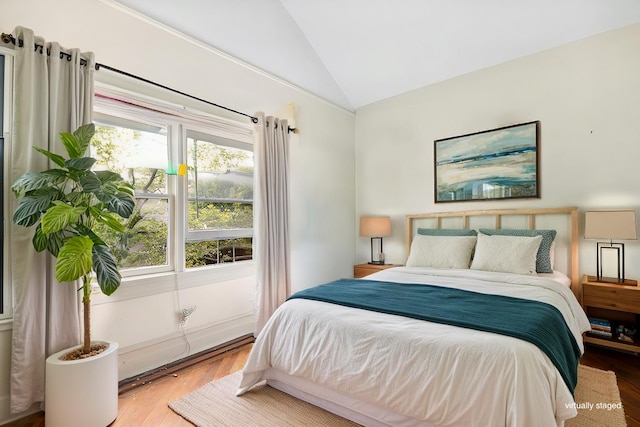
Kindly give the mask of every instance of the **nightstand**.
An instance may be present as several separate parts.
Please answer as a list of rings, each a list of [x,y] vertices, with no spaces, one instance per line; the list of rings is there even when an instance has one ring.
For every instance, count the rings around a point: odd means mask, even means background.
[[[613,334],[611,338],[590,335],[587,331],[584,337],[585,342],[607,347],[640,353],[640,337],[637,332],[633,342],[626,342],[618,339],[618,335],[616,331],[618,325],[633,326],[637,329],[640,324],[640,288],[635,281],[626,281],[625,285],[612,283],[597,282],[595,277],[585,275],[582,279],[582,304],[588,316],[608,320],[611,324]]]
[[[365,263],[363,264],[354,265],[354,278],[361,278],[367,276],[376,272],[384,270],[389,268],[401,266],[396,264],[371,264]]]

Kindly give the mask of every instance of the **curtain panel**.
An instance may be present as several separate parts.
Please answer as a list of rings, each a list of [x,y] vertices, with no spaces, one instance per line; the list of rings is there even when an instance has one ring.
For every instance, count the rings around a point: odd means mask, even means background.
[[[289,144],[288,121],[269,116],[265,118],[264,114],[260,112],[255,115],[260,120],[256,125],[257,140],[254,147],[255,163],[254,228],[257,292],[256,299],[255,332],[257,336],[273,312],[284,302],[291,292],[290,267],[289,208]]]
[[[63,50],[57,42],[46,43],[41,37],[35,37],[32,30],[17,26],[12,35],[23,42],[23,48],[15,47],[15,93],[9,178],[11,183],[26,172],[37,172],[49,167],[47,158],[33,149],[38,147],[60,154],[66,153],[58,135],[62,131],[73,131],[78,127],[92,121],[94,53],[82,53],[77,49]],[[9,249],[14,296],[10,391],[11,396],[10,409],[13,414],[30,409],[35,403],[44,401],[45,356],[80,343],[79,301],[76,286],[56,283],[54,276],[54,259],[46,253],[36,253],[32,245],[33,229],[12,225],[9,230],[11,245]],[[9,208],[12,213],[17,206],[17,199],[9,197]],[[70,54],[70,60],[61,55],[61,51]],[[44,49],[34,49],[34,44],[42,45]],[[81,58],[88,62],[84,67],[80,64]]]

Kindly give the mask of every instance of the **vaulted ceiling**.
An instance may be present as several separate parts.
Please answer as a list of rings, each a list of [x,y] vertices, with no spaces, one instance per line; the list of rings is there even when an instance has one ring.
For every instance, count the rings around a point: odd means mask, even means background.
[[[526,1],[502,0],[161,0],[113,0],[163,24],[317,95],[348,110],[421,87],[614,29],[640,22],[640,0],[548,0]]]

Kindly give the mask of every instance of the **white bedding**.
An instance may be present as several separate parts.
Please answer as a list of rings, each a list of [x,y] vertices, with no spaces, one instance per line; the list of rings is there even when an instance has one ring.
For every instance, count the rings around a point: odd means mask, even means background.
[[[271,318],[257,339],[245,367],[238,394],[242,394],[274,370],[310,381],[343,394],[405,416],[440,426],[559,426],[576,415],[571,393],[549,358],[533,344],[511,337],[308,300],[294,299],[283,304]],[[486,293],[496,293],[546,302],[558,307],[582,350],[582,333],[589,329],[589,322],[570,289],[552,280],[540,277],[467,270],[447,270],[402,267],[384,270],[364,279],[451,286]]]
[[[539,277],[551,279],[563,284],[569,288],[571,288],[571,279],[567,276],[560,272],[555,271],[552,273],[537,273],[538,278]]]

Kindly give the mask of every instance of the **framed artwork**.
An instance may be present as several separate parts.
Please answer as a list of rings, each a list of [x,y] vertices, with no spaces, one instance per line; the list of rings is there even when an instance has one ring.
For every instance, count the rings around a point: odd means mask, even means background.
[[[538,166],[539,152],[539,120],[460,136],[434,140],[435,203],[481,200],[532,198],[540,198]]]

